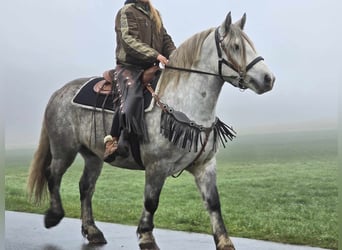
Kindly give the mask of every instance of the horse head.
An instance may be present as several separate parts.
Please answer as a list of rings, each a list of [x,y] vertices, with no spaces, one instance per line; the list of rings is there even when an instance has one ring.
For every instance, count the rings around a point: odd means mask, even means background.
[[[219,70],[223,80],[229,82],[235,86],[244,89],[249,88],[258,94],[262,94],[272,89],[275,81],[275,77],[265,63],[263,58],[257,54],[256,50],[252,42],[243,30],[246,22],[246,13],[239,21],[232,23],[231,13],[229,12],[226,18],[216,31],[216,42],[219,59]],[[224,64],[227,67],[223,67]]]

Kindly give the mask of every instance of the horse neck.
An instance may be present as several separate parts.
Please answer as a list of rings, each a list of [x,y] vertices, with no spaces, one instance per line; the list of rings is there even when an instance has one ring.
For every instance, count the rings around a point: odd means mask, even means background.
[[[181,73],[179,80],[172,80],[168,83],[163,96],[162,99],[171,107],[186,114],[189,118],[199,124],[206,126],[210,126],[215,119],[216,115],[216,105],[223,83],[223,81],[218,77],[203,74],[193,73]],[[217,72],[217,59],[218,61],[213,35],[209,35],[204,43],[199,61],[193,68],[209,72]]]

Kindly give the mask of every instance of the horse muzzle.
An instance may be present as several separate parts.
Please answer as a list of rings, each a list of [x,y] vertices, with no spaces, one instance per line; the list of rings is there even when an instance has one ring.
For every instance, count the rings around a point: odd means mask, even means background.
[[[265,74],[264,79],[264,83],[263,83],[265,90],[265,92],[272,90],[273,88],[276,77],[272,74]]]
[[[259,79],[251,78],[250,79],[248,82],[249,82],[248,87],[258,94],[262,94],[267,92],[273,89],[274,83],[276,78],[273,74],[267,73],[265,73],[263,77]]]

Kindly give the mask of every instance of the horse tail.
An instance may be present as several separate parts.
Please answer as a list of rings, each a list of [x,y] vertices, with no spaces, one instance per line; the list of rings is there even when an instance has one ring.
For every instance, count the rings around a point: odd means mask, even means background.
[[[38,148],[35,153],[32,161],[30,166],[28,179],[27,183],[27,187],[29,196],[29,199],[34,201],[34,203],[39,204],[46,198],[47,191],[47,187],[46,168],[50,165],[52,157],[50,149],[50,145],[45,120],[44,120],[41,131],[39,143]]]

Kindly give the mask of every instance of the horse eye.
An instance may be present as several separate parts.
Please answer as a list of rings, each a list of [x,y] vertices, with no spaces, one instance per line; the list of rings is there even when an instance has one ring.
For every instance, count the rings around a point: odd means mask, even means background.
[[[240,48],[241,47],[237,44],[235,44],[234,45],[233,44],[234,50],[238,51]]]

